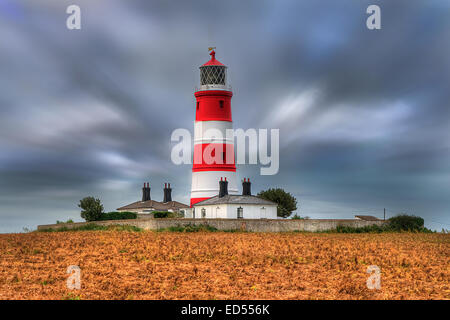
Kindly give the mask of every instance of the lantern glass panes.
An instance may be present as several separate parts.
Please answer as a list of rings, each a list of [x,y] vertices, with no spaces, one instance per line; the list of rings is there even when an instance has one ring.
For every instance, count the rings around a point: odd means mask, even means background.
[[[200,75],[201,81],[201,85],[225,85],[226,81],[226,66],[204,66],[200,67],[201,70]]]

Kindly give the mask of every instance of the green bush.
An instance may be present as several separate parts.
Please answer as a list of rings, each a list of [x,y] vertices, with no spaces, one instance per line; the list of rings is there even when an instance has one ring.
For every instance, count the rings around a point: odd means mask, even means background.
[[[87,222],[99,220],[103,212],[103,205],[102,205],[100,200],[93,197],[86,197],[79,201],[81,202],[77,205],[82,209],[81,213],[81,217],[87,221],[89,221]]]
[[[424,226],[424,219],[420,217],[410,215],[403,214],[390,218],[388,221],[389,228],[393,231],[422,231],[425,229]]]
[[[169,214],[168,218],[182,218],[186,217],[184,215],[184,213],[178,212],[169,212]]]
[[[177,212],[163,211],[153,211],[152,213],[154,218],[182,218],[183,216],[183,214]]]
[[[98,220],[116,220],[131,219],[135,219],[137,218],[137,214],[133,212],[109,212],[107,213],[103,213]]]
[[[167,218],[169,216],[170,212],[166,211],[153,211],[152,214],[153,212],[153,217],[156,218]]]
[[[68,220],[64,222],[65,221],[61,221],[57,220],[56,223],[57,224],[71,223],[75,223],[74,222],[72,219],[68,219]]]
[[[152,213],[154,218],[180,218],[184,217],[184,214],[178,212],[162,211],[153,211]]]
[[[302,217],[297,214],[296,214],[290,218],[294,220],[300,219],[302,220],[309,219],[309,218],[308,216]]]

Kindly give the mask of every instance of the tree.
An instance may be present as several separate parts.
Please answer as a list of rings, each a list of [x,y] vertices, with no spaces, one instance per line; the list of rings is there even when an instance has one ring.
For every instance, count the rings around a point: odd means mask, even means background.
[[[293,211],[297,210],[297,202],[296,198],[289,193],[280,188],[271,188],[264,191],[258,192],[258,196],[264,199],[278,203],[277,212],[277,216],[285,218],[291,215]]]
[[[81,213],[81,217],[87,221],[94,221],[99,220],[103,212],[103,205],[102,205],[100,200],[93,197],[86,197],[82,199],[78,205],[82,210]]]
[[[426,229],[425,227],[424,229],[424,219],[420,217],[411,215],[408,215],[403,213],[395,216],[388,219],[389,226],[391,230],[398,231],[420,231]]]

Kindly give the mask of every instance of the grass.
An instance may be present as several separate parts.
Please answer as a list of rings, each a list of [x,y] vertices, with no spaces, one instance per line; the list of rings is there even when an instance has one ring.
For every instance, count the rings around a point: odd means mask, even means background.
[[[416,229],[410,230],[402,230],[392,227],[389,223],[381,226],[375,225],[366,226],[362,227],[338,226],[337,228],[319,232],[332,233],[373,233],[394,232],[408,232],[433,233],[433,231],[424,227]]]
[[[55,232],[76,231],[124,231],[139,232],[143,231],[143,229],[135,226],[129,225],[113,225],[107,226],[99,225],[92,223],[84,225],[78,227],[70,228],[66,227],[66,226],[59,228],[50,228],[39,230],[37,231],[40,232]]]
[[[176,225],[178,226],[173,227],[165,228],[157,230],[159,232],[184,232],[188,233],[193,232],[216,232],[235,233],[245,233],[250,231],[238,229],[230,229],[220,230],[212,226],[206,225],[208,224],[194,225],[189,224],[185,226]]]
[[[338,226],[334,229],[328,230],[322,232],[331,233],[379,233],[386,232],[387,228],[383,226],[373,225],[369,225],[371,226],[358,227],[342,226]]]
[[[81,296],[75,294],[71,292],[70,292],[64,296],[63,299],[64,300],[81,300]]]
[[[396,230],[387,225],[380,226],[376,225],[369,226],[360,227],[338,226],[337,228],[328,230],[312,232],[313,233],[374,233],[397,232],[411,232],[432,233],[434,232],[426,228],[423,228],[419,230]],[[39,230],[37,232],[51,232],[82,231],[119,231],[140,232],[144,229],[130,225],[115,225],[105,226],[92,223],[73,228],[69,228],[65,226],[55,229],[51,228]],[[212,226],[206,224],[194,225],[189,224],[184,226],[179,225],[157,230],[157,232],[179,232],[184,233],[207,232],[217,232],[236,233],[249,232],[249,231],[237,229],[223,230],[219,230]],[[312,233],[307,231],[295,230],[294,233]]]
[[[215,232],[220,231],[216,228],[205,224],[197,225],[193,225],[189,224],[185,226],[182,226],[178,225],[178,226],[161,229],[157,230],[159,231],[180,232],[184,232],[188,233],[195,232]]]

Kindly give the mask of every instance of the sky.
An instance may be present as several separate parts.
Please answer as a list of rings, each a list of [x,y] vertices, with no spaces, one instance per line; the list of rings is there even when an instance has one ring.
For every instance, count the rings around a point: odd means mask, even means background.
[[[426,226],[438,230],[450,228],[450,2],[433,0],[361,1],[347,0],[259,1],[210,1],[16,0],[0,0],[0,232],[17,232],[62,220],[82,221],[77,203],[85,196],[99,197],[107,212],[140,199],[142,182],[150,181],[152,199],[162,200],[164,182],[171,182],[174,200],[189,203],[191,166],[171,163],[171,132],[179,127],[193,131],[195,112],[194,90],[199,84],[199,66],[209,59],[208,47],[215,45],[218,59],[228,66],[228,78],[233,89],[232,107],[234,128],[280,128],[280,169],[277,175],[260,176],[260,165],[238,165],[238,178],[251,177],[253,193],[272,187],[282,187],[298,199],[298,214],[312,218],[351,218],[358,213],[383,217],[384,207],[388,218],[401,212],[424,217]],[[366,28],[367,8],[371,3],[381,7],[381,30],[370,30]],[[66,8],[73,3],[81,7],[81,30],[68,30]]]

